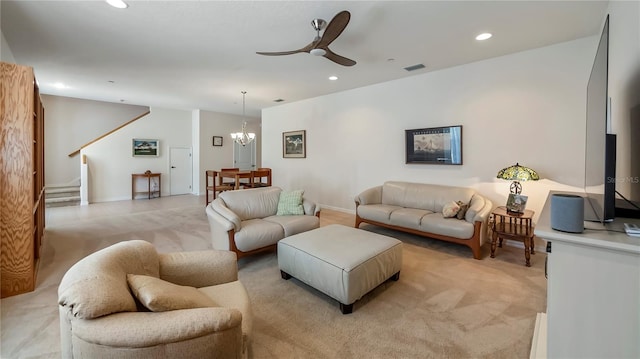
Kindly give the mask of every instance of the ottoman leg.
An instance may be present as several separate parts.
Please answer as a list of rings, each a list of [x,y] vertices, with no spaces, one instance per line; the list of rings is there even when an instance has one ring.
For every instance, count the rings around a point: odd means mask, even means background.
[[[287,280],[291,278],[292,276],[285,272],[281,270],[280,272],[281,274],[282,279],[283,279]]]
[[[389,278],[394,281],[398,281],[400,277],[400,272],[396,272],[392,277]]]
[[[346,304],[340,303],[340,309],[343,315],[346,314],[351,314],[353,310],[353,303],[351,304]]]

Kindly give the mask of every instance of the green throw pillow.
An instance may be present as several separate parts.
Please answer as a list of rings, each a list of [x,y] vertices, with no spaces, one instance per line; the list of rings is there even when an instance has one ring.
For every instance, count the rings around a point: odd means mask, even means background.
[[[295,190],[293,191],[283,191],[280,193],[277,211],[277,215],[281,216],[292,215],[304,215],[304,209],[302,203],[303,190]]]

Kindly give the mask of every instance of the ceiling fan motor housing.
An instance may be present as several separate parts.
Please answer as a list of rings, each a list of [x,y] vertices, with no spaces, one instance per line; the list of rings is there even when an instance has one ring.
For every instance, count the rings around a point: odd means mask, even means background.
[[[327,52],[323,49],[319,48],[315,48],[310,50],[310,54],[316,56],[324,56],[326,53]]]

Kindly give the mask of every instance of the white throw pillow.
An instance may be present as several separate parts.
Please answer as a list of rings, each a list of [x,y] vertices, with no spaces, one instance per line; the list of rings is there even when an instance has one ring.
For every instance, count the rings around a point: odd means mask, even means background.
[[[443,208],[443,216],[446,218],[450,218],[455,217],[460,209],[460,206],[454,201],[451,202],[446,204]]]

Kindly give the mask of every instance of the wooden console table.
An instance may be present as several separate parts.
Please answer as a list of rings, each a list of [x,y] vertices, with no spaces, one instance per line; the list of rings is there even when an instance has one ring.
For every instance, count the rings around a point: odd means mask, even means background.
[[[153,173],[147,172],[149,173],[132,174],[132,200],[135,199],[135,193],[148,193],[148,199],[151,199],[153,194],[157,193],[159,198],[161,195],[161,173]],[[136,179],[140,177],[147,179],[147,187],[146,191],[136,191]],[[156,178],[157,176],[158,182],[157,189],[153,190],[151,186],[152,178]]]

